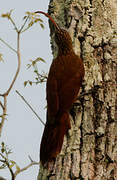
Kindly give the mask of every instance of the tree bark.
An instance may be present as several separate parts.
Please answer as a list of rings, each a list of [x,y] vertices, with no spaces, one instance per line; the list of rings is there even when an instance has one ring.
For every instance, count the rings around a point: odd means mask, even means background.
[[[72,128],[65,137],[61,153],[57,157],[53,170],[47,170],[40,166],[38,180],[76,180],[74,179],[83,180],[117,180],[117,93],[116,89],[117,75],[117,0],[83,0],[51,0],[49,6],[49,12],[51,15],[61,27],[68,29],[73,41],[74,50],[83,60],[85,68],[85,76],[80,93],[80,97],[73,106],[70,112]],[[50,24],[53,55],[56,56],[57,49],[54,40],[53,30]],[[82,15],[82,18],[78,18]]]

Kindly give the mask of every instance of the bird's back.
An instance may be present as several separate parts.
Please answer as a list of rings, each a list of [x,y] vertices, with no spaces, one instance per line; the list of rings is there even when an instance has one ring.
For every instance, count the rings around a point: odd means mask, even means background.
[[[82,60],[73,52],[71,53],[66,55],[60,56],[57,57],[53,62],[51,66],[48,78],[47,87],[47,94],[52,90],[50,87],[50,86],[52,79],[56,79],[55,80],[57,84],[57,92],[59,100],[59,111],[61,107],[63,110],[67,110],[68,111],[74,101],[77,97],[84,75],[84,68]],[[52,101],[47,97],[47,102],[51,107],[51,103]]]

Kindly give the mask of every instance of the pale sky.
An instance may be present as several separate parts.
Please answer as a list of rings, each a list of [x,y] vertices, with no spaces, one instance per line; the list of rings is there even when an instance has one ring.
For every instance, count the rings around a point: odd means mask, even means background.
[[[26,66],[29,62],[30,59],[36,59],[38,56],[46,60],[46,64],[40,63],[38,67],[40,71],[44,71],[48,72],[51,63],[52,57],[49,36],[49,32],[48,19],[42,15],[41,16],[44,22],[45,27],[44,31],[39,25],[36,25],[26,32],[21,36],[21,49],[22,61],[21,70],[18,78],[8,98],[8,103],[7,110],[8,116],[6,122],[5,122],[1,140],[0,141],[4,141],[13,152],[9,158],[16,161],[18,165],[22,168],[30,163],[28,156],[29,154],[33,160],[38,161],[39,159],[39,150],[40,142],[43,130],[43,126],[37,118],[31,111],[18,95],[16,94],[15,90],[18,90],[28,101],[43,120],[45,123],[46,111],[44,108],[46,106],[45,93],[45,85],[33,85],[32,87],[28,86],[24,89],[23,82],[26,80],[33,80],[34,74],[32,70],[33,69],[27,70]],[[0,8],[0,15],[9,11],[12,9],[14,10],[13,15],[15,21],[18,25],[22,24],[22,19],[24,16],[26,11],[33,11],[42,10],[47,12],[49,0],[27,0],[23,1],[9,0],[11,1],[5,0],[1,1]],[[15,53],[13,52],[0,41],[0,51],[3,55],[4,63],[0,62],[0,93],[3,93],[9,86],[16,70],[17,64],[17,58]],[[2,38],[10,44],[15,48],[16,46],[16,34],[12,26],[8,20],[0,18],[0,38]],[[39,166],[35,166],[17,176],[16,180],[36,180],[38,172]],[[5,170],[0,170],[0,175],[8,180],[12,179],[9,172],[6,168]]]

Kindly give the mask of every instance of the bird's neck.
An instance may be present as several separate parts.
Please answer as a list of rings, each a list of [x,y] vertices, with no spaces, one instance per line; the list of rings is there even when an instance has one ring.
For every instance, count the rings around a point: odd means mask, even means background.
[[[65,55],[69,54],[73,52],[73,48],[71,44],[71,46],[67,46],[63,45],[62,48],[60,45],[58,48],[58,55]]]

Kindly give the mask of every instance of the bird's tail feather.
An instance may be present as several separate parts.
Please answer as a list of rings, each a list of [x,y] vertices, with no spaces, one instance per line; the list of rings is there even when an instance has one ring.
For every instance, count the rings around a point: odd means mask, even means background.
[[[47,162],[49,162],[55,159],[56,157],[60,152],[62,147],[64,136],[66,133],[69,128],[70,130],[70,123],[69,114],[66,112],[65,112],[58,116],[58,117],[53,124],[47,122],[52,122],[49,120],[47,120],[44,131],[41,143],[40,152],[40,160],[43,165]],[[48,116],[47,118],[49,118]]]

